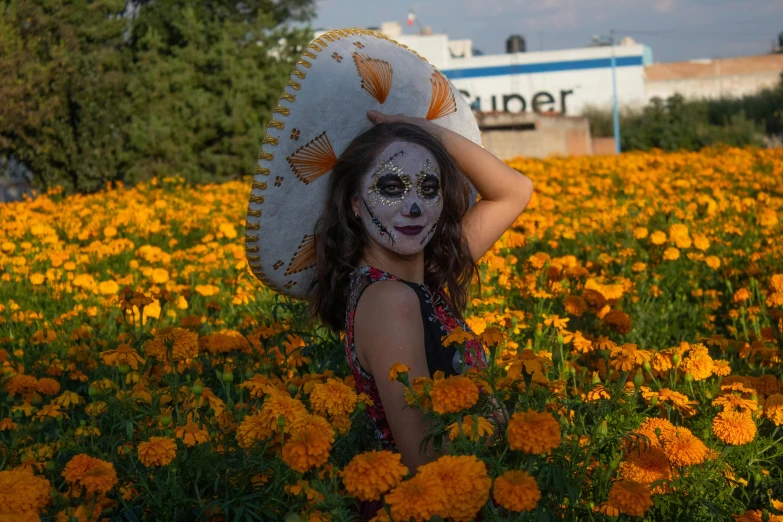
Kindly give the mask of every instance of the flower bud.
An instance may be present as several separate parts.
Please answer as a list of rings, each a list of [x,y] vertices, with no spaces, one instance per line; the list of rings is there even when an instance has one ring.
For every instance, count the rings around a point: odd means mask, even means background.
[[[93,383],[91,383],[88,388],[88,394],[90,397],[94,397],[98,395],[99,393],[99,389],[97,385]]]
[[[602,420],[597,429],[598,434],[602,436],[606,436],[608,433],[608,425],[607,420]]]
[[[657,405],[659,401],[659,399],[657,395],[653,395],[650,400],[650,406],[654,406],[653,407]]]
[[[200,379],[197,379],[193,385],[191,391],[196,395],[200,395],[203,391],[203,385]]]
[[[170,425],[172,421],[172,417],[171,414],[166,414],[161,416],[160,421],[161,423],[164,427]]]
[[[36,406],[42,403],[42,399],[40,395],[36,393],[33,397],[31,401],[31,404],[36,405]]]
[[[762,522],[767,522],[771,519],[769,511],[766,509],[764,509],[761,516]]]
[[[356,408],[359,411],[364,411],[366,408],[366,403],[362,401],[361,401],[357,403]]]
[[[294,385],[295,384],[290,384],[288,387],[289,393],[290,395],[295,396],[298,392],[299,391],[298,386]]]
[[[594,371],[592,373],[592,384],[597,384],[601,383],[600,376],[599,378],[598,372]]]
[[[286,421],[284,415],[280,414],[278,418],[278,426],[282,428],[284,428],[286,424]]]
[[[641,369],[637,369],[633,379],[633,383],[636,388],[638,388],[644,384],[644,377],[642,373]]]
[[[222,375],[222,379],[224,383],[229,383],[233,382],[234,378],[233,373],[232,371],[225,371]]]
[[[619,455],[615,457],[610,462],[609,467],[609,471],[612,472],[617,469],[620,463],[620,457]]]
[[[643,368],[645,372],[651,372],[651,365],[649,361],[645,360],[642,365],[642,369]]]
[[[560,345],[564,344],[564,338],[562,334],[563,333],[558,332],[557,337],[557,341]]]
[[[708,399],[712,399],[713,397],[713,396],[712,392],[708,389],[706,390],[705,391],[705,397]]]
[[[673,354],[672,356],[672,360],[673,364],[675,367],[679,365],[680,360],[680,356],[677,354]]]
[[[56,465],[55,462],[50,460],[46,462],[46,469],[49,471],[53,471],[56,469]]]
[[[692,383],[694,379],[691,373],[690,374],[689,372],[685,374],[684,379],[686,383]]]
[[[121,375],[125,375],[130,372],[130,366],[127,364],[123,363],[118,366],[118,370]]]

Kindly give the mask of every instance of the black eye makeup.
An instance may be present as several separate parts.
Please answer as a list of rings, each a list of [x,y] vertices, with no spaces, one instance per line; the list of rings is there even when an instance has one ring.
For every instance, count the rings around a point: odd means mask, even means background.
[[[411,186],[410,178],[406,175],[390,174],[385,174],[380,176],[376,184],[378,193],[380,196],[388,198],[398,198],[403,197],[407,193]]]
[[[441,201],[440,180],[438,171],[428,158],[422,167],[422,169],[417,176],[416,189],[419,196],[428,204],[439,204]]]
[[[373,208],[379,203],[383,205],[388,206],[399,204],[412,187],[412,182],[408,175],[403,173],[403,169],[399,166],[393,163],[392,157],[377,168],[373,174],[373,182],[368,191],[370,204]]]

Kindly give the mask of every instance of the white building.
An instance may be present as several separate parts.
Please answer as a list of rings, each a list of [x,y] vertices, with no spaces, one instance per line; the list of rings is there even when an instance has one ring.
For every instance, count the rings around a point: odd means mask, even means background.
[[[652,64],[652,52],[650,48],[636,43],[629,39],[615,47],[605,46],[542,52],[526,52],[492,55],[472,56],[472,43],[469,39],[452,41],[444,34],[404,35],[398,23],[383,23],[381,32],[416,51],[434,65],[461,90],[471,104],[483,111],[517,112],[526,111],[547,112],[552,111],[563,114],[579,114],[585,106],[610,107],[612,102],[612,80],[611,57],[615,53],[618,99],[619,105],[640,105],[647,101],[645,94],[645,66]]]

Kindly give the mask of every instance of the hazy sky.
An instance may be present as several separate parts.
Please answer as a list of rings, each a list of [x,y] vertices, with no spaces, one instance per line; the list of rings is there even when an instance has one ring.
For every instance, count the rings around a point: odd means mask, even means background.
[[[399,21],[406,32],[414,32],[405,23],[409,6],[415,11],[422,26],[430,25],[435,32],[448,34],[451,39],[471,38],[475,47],[487,54],[505,53],[505,40],[509,34],[522,34],[526,39],[528,51],[565,49],[586,46],[594,34],[607,34],[614,28],[619,37],[628,35],[652,48],[655,62],[677,61],[700,58],[729,57],[767,53],[783,27],[783,0],[412,0],[406,3],[395,0],[316,0],[317,14],[313,28],[329,28],[378,26],[384,21]]]

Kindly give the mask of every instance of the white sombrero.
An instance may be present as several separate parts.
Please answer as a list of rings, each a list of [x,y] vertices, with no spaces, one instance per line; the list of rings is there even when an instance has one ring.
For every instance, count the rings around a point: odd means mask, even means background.
[[[365,116],[368,110],[428,118],[480,145],[480,133],[474,115],[458,90],[432,65],[413,51],[375,31],[348,29],[328,32],[315,39],[302,54],[273,112],[258,160],[248,206],[245,242],[248,264],[255,276],[272,289],[296,298],[304,298],[315,271],[314,228],[325,202],[329,173],[340,155],[352,140],[373,125]]]

